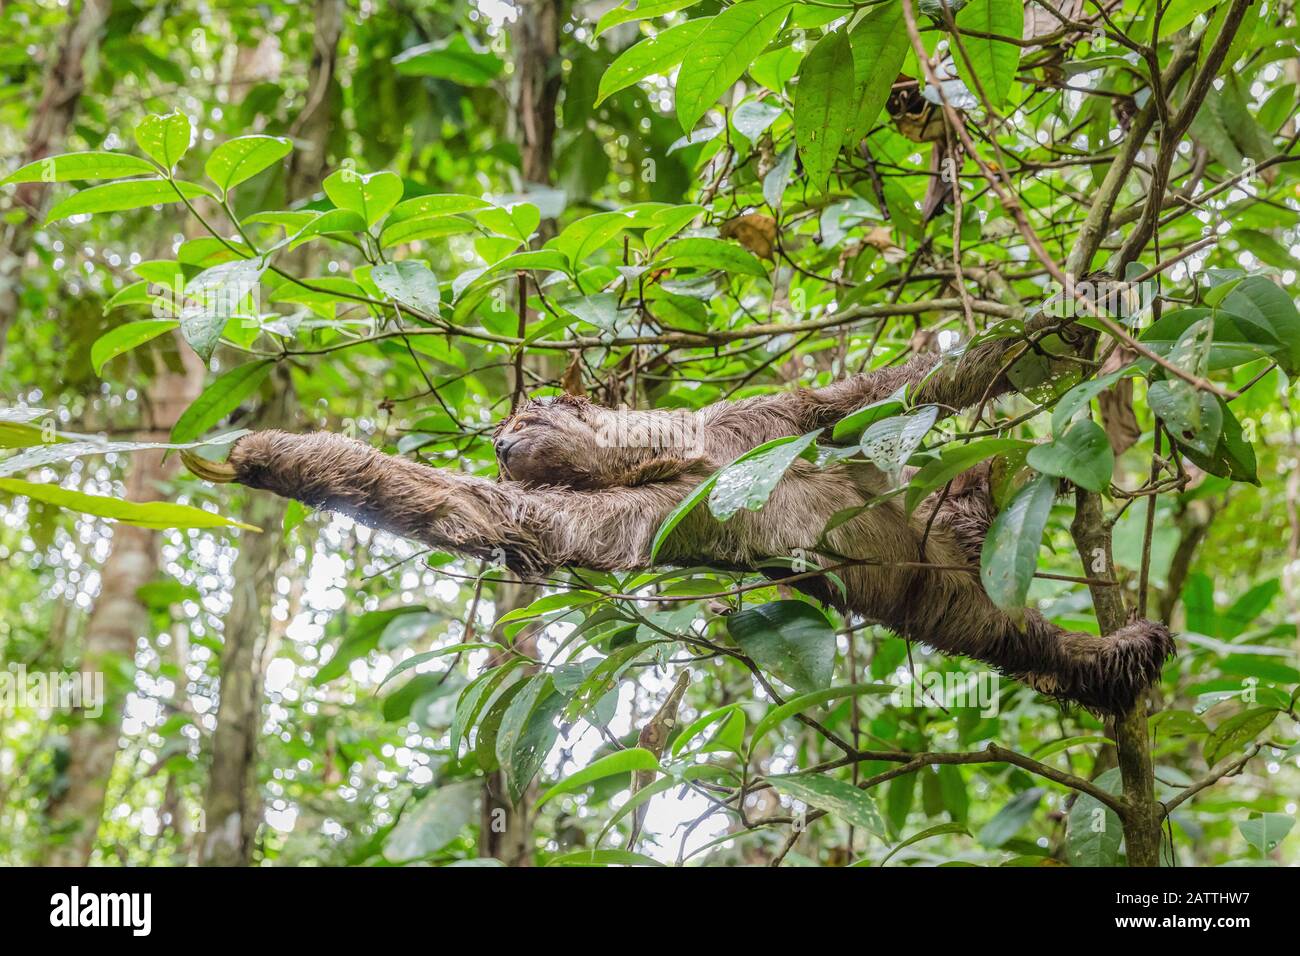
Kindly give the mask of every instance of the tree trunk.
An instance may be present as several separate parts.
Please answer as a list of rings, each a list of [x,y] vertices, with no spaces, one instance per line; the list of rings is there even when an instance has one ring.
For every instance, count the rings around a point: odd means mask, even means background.
[[[269,612],[277,569],[284,558],[282,527],[285,503],[271,496],[249,495],[240,520],[263,529],[263,534],[243,535],[233,571],[232,604],[224,624],[220,674],[220,697],[205,804],[204,831],[199,856],[201,865],[244,866],[251,864],[262,813],[256,769],[262,710],[264,653],[271,623]],[[315,7],[314,54],[308,80],[307,100],[292,129],[296,145],[286,179],[286,198],[290,203],[310,196],[319,186],[327,166],[328,143],[333,124],[332,94],[343,20],[342,0],[319,0]],[[294,429],[296,398],[288,367],[277,366],[263,390],[263,401],[248,427]],[[305,246],[286,259],[286,267],[295,274],[307,271],[311,252]]]
[[[51,842],[45,858],[47,865],[76,866],[89,864],[119,743],[124,702],[132,687],[107,679],[103,713],[95,720],[81,715],[70,736],[66,791],[49,805],[50,824],[61,837]],[[125,662],[130,674],[138,637],[149,629],[148,612],[137,596],[138,589],[159,573],[159,535],[155,531],[118,523],[113,529],[112,547],[101,571],[101,588],[86,625],[81,666],[82,673],[113,673],[115,660]],[[179,416],[201,392],[204,374],[202,362],[177,336],[185,371],[181,374],[162,372],[150,390],[151,423],[141,440],[165,441]],[[159,500],[158,484],[173,475],[177,460],[174,452],[166,462],[162,450],[137,452],[131,460],[126,497],[134,501]]]
[[[43,95],[34,113],[26,147],[19,165],[26,165],[61,150],[84,88],[86,55],[95,48],[111,9],[111,0],[83,0],[78,16],[69,22],[57,55],[45,79]],[[0,357],[4,350],[8,332],[15,320],[20,306],[21,275],[36,229],[43,218],[49,192],[48,184],[37,182],[17,185],[12,206],[24,213],[0,231]]]
[[[1142,697],[1130,711],[1115,719],[1113,732],[1122,781],[1122,793],[1127,811],[1123,824],[1127,860],[1130,866],[1158,867],[1161,842],[1161,808],[1155,797],[1146,699]],[[1072,526],[1073,537],[1084,564],[1085,573],[1093,577],[1112,578],[1111,531],[1105,520],[1099,495],[1079,489],[1076,493],[1076,511]],[[1089,585],[1101,634],[1108,634],[1125,626],[1128,617],[1120,587]]]
[[[493,857],[510,867],[531,867],[533,860],[533,824],[531,805],[537,793],[531,786],[516,805],[510,801],[503,773],[497,771],[487,775],[482,791],[479,839],[479,857]],[[541,593],[537,585],[503,581],[497,588],[494,603],[497,621],[513,610],[529,606]],[[535,651],[535,628],[527,627],[516,636],[515,643],[523,653],[530,654]],[[494,627],[491,640],[505,643],[505,638],[498,627]],[[489,661],[489,666],[495,666],[504,661],[495,658]]]
[[[310,197],[320,189],[328,158],[328,146],[335,116],[333,108],[337,82],[338,46],[344,23],[344,5],[342,0],[317,0],[313,14],[315,25],[313,58],[309,70],[305,104],[288,132],[296,146],[290,157],[285,197],[289,203]]]
[[[263,655],[271,623],[269,613],[276,573],[284,557],[283,501],[270,495],[247,495],[240,519],[262,529],[262,533],[243,533],[233,570],[232,603],[224,622],[216,729],[213,739],[199,860],[205,866],[248,866],[251,862],[262,811],[256,769],[263,696]],[[292,428],[295,399],[288,371],[278,366],[269,380],[270,396],[256,414],[254,428]]]
[[[563,81],[559,55],[560,27],[565,17],[563,0],[522,0],[512,31],[514,70],[512,89],[511,131],[521,156],[521,176],[525,186],[551,184],[558,100]],[[503,774],[498,771],[488,775],[482,789],[479,856],[496,858],[508,866],[531,866],[533,842],[531,806],[537,792],[530,786],[517,805],[510,803]],[[495,615],[498,620],[512,610],[528,606],[541,594],[537,585],[502,583],[495,594]],[[517,401],[526,389],[525,369],[534,369],[546,359],[528,354],[516,365],[513,393]],[[525,629],[515,641],[526,654],[534,647],[535,635]],[[554,221],[547,219],[539,227],[542,239],[554,234]],[[520,326],[526,326],[526,293],[520,289]],[[493,639],[500,641],[504,637],[494,628]],[[500,662],[492,659],[490,667]]]
[[[565,16],[563,0],[520,0],[519,15],[512,28],[515,69],[512,84],[514,139],[521,153],[521,174],[526,184],[551,184],[558,101],[563,79],[559,54],[560,28]]]

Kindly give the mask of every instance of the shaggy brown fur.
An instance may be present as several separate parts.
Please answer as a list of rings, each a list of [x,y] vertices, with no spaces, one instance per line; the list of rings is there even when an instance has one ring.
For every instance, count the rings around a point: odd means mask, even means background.
[[[501,560],[520,573],[539,573],[568,565],[622,571],[647,567],[654,535],[668,514],[702,479],[761,442],[831,426],[846,414],[909,385],[913,401],[959,409],[1009,390],[1001,372],[1015,342],[1000,339],[970,350],[958,361],[937,364],[934,356],[918,356],[906,365],[863,375],[823,388],[714,404],[694,413],[618,411],[569,397],[529,403],[499,428],[496,441],[504,481],[499,483],[415,464],[334,434],[255,433],[238,441],[229,460],[236,481],[340,512],[372,526],[469,556]],[[821,580],[799,582],[805,590],[841,608],[884,623],[899,634],[949,653],[977,658],[1040,691],[1110,714],[1126,709],[1155,678],[1174,647],[1168,629],[1141,620],[1105,637],[1062,630],[1031,610],[1016,620],[991,603],[974,572],[898,566],[906,562],[977,569],[980,549],[993,514],[986,481],[979,471],[962,477],[940,506],[936,494],[909,516],[894,497],[823,534],[828,519],[888,491],[886,478],[872,465],[851,462],[822,468],[803,459],[796,461],[760,511],[742,510],[727,522],[716,521],[705,506],[694,509],[668,539],[658,555],[659,563],[752,570],[799,552],[825,565],[848,559],[869,562],[839,570],[848,598]]]

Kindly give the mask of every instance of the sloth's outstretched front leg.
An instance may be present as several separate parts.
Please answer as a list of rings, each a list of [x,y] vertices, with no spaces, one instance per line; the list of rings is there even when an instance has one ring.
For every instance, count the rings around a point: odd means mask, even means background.
[[[876,369],[821,388],[796,390],[733,404],[734,409],[748,414],[761,409],[774,418],[781,417],[789,420],[774,430],[795,433],[830,427],[853,411],[888,397],[909,385],[909,400],[915,404],[936,404],[948,414],[997,398],[1013,389],[1006,371],[1029,346],[1025,337],[1004,336],[973,345],[958,355],[943,357],[934,352],[920,353],[903,365]],[[1096,334],[1079,324],[1060,327],[1061,320],[1041,315],[1028,322],[1025,330],[1037,337],[1055,329],[1066,350],[1078,357],[1089,353]]]
[[[557,488],[532,488],[512,483],[499,483],[425,466],[382,453],[358,441],[330,433],[297,435],[267,430],[241,438],[233,448],[226,466],[186,459],[200,477],[236,482],[350,516],[369,526],[464,555],[502,561],[515,572],[536,574],[569,564],[603,570],[623,570],[648,566],[653,536],[665,517],[689,490],[690,484],[664,483],[586,491]]]

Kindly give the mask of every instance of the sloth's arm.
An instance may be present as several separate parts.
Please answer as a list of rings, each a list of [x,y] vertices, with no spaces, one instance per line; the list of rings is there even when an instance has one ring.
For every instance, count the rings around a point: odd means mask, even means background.
[[[233,481],[355,518],[366,525],[457,553],[506,563],[514,571],[537,574],[566,564],[613,571],[648,566],[651,543],[660,523],[690,488],[674,482],[588,491],[526,487],[515,483],[499,483],[429,467],[380,452],[360,442],[330,433],[295,435],[277,431],[261,431],[238,440],[226,465],[215,465],[187,456],[190,469],[209,480]]]
[[[941,360],[939,353],[929,352],[917,355],[903,365],[883,368],[851,377],[824,388],[799,390],[751,400],[756,407],[762,405],[771,413],[785,417],[796,432],[827,428],[857,409],[887,398],[904,386],[911,386],[909,400],[914,404],[936,404],[950,414],[1002,395],[1013,388],[1005,372],[1025,346],[1025,338],[1008,336],[987,341],[966,350],[959,355]],[[1091,344],[1093,334],[1081,326],[1073,326],[1066,334],[1074,341],[1067,345],[1075,355],[1084,353]],[[1030,332],[1044,332],[1061,321],[1039,315],[1027,325]]]

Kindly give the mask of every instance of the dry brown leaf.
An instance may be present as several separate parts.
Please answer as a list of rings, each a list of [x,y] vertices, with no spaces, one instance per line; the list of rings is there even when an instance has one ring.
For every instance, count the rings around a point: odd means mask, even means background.
[[[722,224],[719,231],[723,238],[734,239],[756,256],[770,260],[774,258],[777,223],[771,216],[759,213],[750,213],[735,217]]]
[[[905,251],[893,241],[891,230],[885,226],[877,226],[868,231],[864,237],[863,242],[881,252],[886,262],[893,264],[900,262],[906,257]]]
[[[1126,376],[1098,395],[1098,402],[1104,427],[1114,453],[1118,456],[1134,445],[1142,433],[1133,408],[1133,379]],[[1136,354],[1124,348],[1117,348],[1111,354],[1098,372],[1099,376],[1107,375],[1129,364],[1136,358]]]
[[[587,393],[583,384],[582,368],[579,353],[575,351],[573,357],[563,373],[561,379],[561,385],[565,393],[573,396],[586,397]]]

